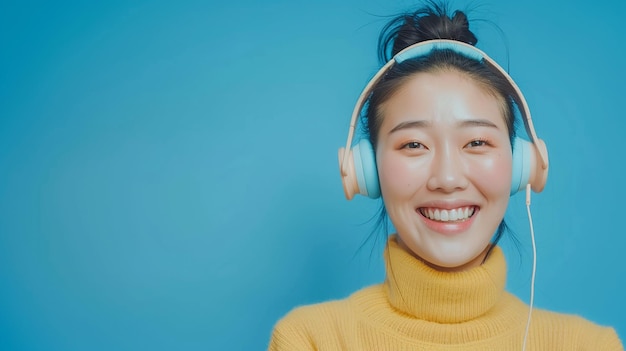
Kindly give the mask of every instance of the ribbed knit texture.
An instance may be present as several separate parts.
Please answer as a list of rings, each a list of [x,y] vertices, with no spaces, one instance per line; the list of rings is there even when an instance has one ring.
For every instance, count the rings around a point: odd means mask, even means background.
[[[387,277],[384,283],[360,290],[346,299],[296,308],[276,324],[269,346],[270,351],[295,350],[485,350],[521,350],[528,311],[528,306],[504,290],[506,279],[506,263],[501,248],[495,247],[484,265],[461,272],[441,272],[433,269],[400,248],[393,235],[385,252]],[[534,309],[528,341],[527,350],[624,350],[614,329],[596,325],[579,317]]]

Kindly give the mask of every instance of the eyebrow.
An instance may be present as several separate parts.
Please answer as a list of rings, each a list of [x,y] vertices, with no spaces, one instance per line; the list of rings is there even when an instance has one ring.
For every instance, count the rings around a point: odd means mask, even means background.
[[[391,134],[398,131],[406,129],[418,128],[424,128],[429,127],[432,123],[428,121],[422,120],[416,120],[412,121],[408,121],[402,122],[397,125],[392,129],[390,130],[389,134]]]
[[[488,120],[484,119],[474,119],[470,120],[464,120],[459,122],[458,125],[461,127],[488,127],[492,128],[499,129],[497,125],[494,123]]]
[[[417,128],[419,129],[428,127],[432,125],[431,121],[420,120],[415,120],[413,121],[406,121],[400,123],[390,130],[389,134],[402,130],[407,129]],[[456,126],[463,127],[487,127],[492,128],[499,129],[497,125],[490,121],[485,119],[472,119],[470,120],[463,120],[458,122]]]

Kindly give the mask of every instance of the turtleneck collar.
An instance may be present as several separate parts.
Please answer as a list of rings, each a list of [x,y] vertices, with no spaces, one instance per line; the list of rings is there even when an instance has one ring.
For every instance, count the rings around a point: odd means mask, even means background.
[[[506,280],[506,261],[500,248],[495,246],[483,265],[459,272],[442,272],[431,268],[398,245],[396,235],[390,238],[385,252],[386,270],[387,275],[384,286],[390,304],[397,310],[416,318],[437,323],[460,323],[474,319],[485,314],[497,303],[504,291]]]

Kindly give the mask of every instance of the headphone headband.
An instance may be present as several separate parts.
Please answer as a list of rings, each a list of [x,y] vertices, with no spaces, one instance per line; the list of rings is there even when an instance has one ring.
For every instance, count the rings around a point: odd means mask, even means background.
[[[401,63],[410,59],[427,56],[435,50],[444,50],[448,49],[469,58],[483,63],[493,68],[503,77],[507,80],[515,93],[512,97],[518,108],[522,116],[526,131],[537,151],[540,166],[543,170],[547,170],[548,166],[548,159],[547,150],[544,143],[537,137],[527,103],[521,91],[517,85],[507,72],[483,51],[473,46],[466,43],[454,40],[442,39],[438,39],[420,42],[410,46],[399,52],[380,69],[368,83],[360,95],[353,111],[346,146],[340,163],[341,177],[345,177],[349,174],[346,168],[348,156],[350,152],[358,118],[362,109],[377,83],[380,82],[387,72],[397,63]]]

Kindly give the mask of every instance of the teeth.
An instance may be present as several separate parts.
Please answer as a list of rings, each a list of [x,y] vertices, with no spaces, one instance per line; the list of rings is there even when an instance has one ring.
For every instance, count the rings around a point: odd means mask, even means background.
[[[457,215],[457,211],[456,209],[452,209],[450,212],[449,216],[449,220],[452,221],[454,221],[458,219]],[[461,212],[461,210],[458,211]]]
[[[441,221],[448,221],[449,219],[449,211],[445,210],[441,210],[440,213]]]
[[[420,209],[420,212],[429,219],[443,222],[464,220],[472,216],[476,209],[472,206],[470,207],[466,207],[448,210],[444,209],[440,209],[424,208]]]

